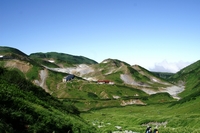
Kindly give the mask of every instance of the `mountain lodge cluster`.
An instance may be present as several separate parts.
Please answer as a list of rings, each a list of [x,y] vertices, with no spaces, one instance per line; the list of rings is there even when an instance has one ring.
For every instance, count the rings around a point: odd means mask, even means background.
[[[73,78],[74,80],[75,75],[71,74],[70,75],[63,77],[62,81],[64,82],[71,81]],[[115,83],[109,80],[98,80],[97,83],[100,84],[108,84],[112,85]]]

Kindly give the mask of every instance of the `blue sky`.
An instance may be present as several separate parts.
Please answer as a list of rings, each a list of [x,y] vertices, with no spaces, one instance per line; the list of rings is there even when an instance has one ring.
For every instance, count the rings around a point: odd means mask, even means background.
[[[175,72],[189,64],[199,60],[200,54],[200,0],[0,0],[0,46],[7,46],[16,48],[27,54],[38,52],[60,52],[75,55],[81,55],[93,59],[98,62],[100,62],[107,58],[118,59],[126,62],[132,65],[136,64],[140,65],[149,70]]]

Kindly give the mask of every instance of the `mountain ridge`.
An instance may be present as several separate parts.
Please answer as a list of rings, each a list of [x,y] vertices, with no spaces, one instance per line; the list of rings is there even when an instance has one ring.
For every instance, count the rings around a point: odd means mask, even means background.
[[[10,131],[11,132],[17,131],[22,132],[64,132],[68,131],[79,132],[107,132],[116,131],[116,125],[121,126],[123,131],[128,129],[137,132],[144,132],[144,125],[159,126],[159,132],[181,132],[193,130],[194,133],[200,131],[198,124],[196,123],[199,119],[200,81],[200,63],[199,61],[183,69],[178,73],[166,76],[159,73],[153,73],[138,65],[131,65],[125,62],[115,59],[106,59],[99,63],[89,64],[58,64],[53,62],[54,58],[44,59],[49,63],[43,62],[44,58],[39,59],[35,58],[25,57],[20,52],[6,51],[0,50],[0,82],[1,90],[0,94],[1,98],[0,111],[2,117],[0,120],[0,132]],[[74,78],[69,81],[62,80],[69,75],[74,75]],[[70,114],[76,113],[74,118],[64,113],[69,109]],[[5,55],[12,55],[11,58],[3,58]],[[81,114],[86,119],[84,120],[77,115]],[[87,122],[91,123],[97,130],[91,127]],[[48,95],[48,100],[42,95]],[[104,84],[97,81],[106,81]],[[16,83],[18,87],[13,86],[13,83]],[[160,124],[165,123],[165,127]],[[28,93],[30,88],[32,92]],[[40,91],[35,93],[39,88]],[[6,70],[11,71],[5,73]],[[111,82],[115,84],[108,84]],[[186,125],[190,127],[185,128]],[[36,97],[40,97],[38,100]],[[122,118],[126,120],[124,122]],[[159,77],[164,76],[164,78]]]
[[[35,59],[43,59],[41,60],[46,61],[52,63],[61,64],[65,66],[69,65],[78,64],[96,64],[97,62],[93,60],[83,56],[79,56],[62,53],[54,52],[48,52],[44,53],[40,52],[38,53],[31,53],[29,56],[30,58],[34,60]]]
[[[30,60],[36,64],[40,64],[38,66],[32,65],[26,65],[30,68],[24,72],[27,78],[37,85],[40,86],[48,92],[56,97],[68,98],[72,98],[73,96],[77,98],[82,98],[76,96],[73,94],[69,95],[69,90],[65,91],[68,87],[62,81],[63,77],[68,74],[72,74],[76,76],[76,80],[73,80],[74,84],[80,84],[78,88],[85,88],[86,90],[81,91],[82,95],[86,98],[88,94],[92,94],[101,99],[103,94],[109,99],[113,99],[115,97],[122,98],[122,95],[117,94],[117,90],[121,87],[118,86],[128,86],[134,89],[137,89],[144,92],[149,95],[158,93],[165,92],[169,93],[172,97],[179,99],[178,94],[184,91],[184,86],[179,84],[173,83],[169,80],[163,79],[157,75],[153,73],[138,65],[131,65],[125,62],[115,59],[108,58],[99,63],[92,60],[84,57],[86,59],[86,63],[84,63],[84,60],[75,64],[71,63],[61,64],[66,61],[70,55],[70,61],[76,58],[80,59],[81,56],[75,56],[62,53],[52,52],[48,52],[46,53],[36,53],[29,56]],[[102,91],[97,94],[97,89],[94,89],[91,93],[91,90],[87,90],[84,86],[94,86],[94,88],[99,88],[98,85],[92,85],[99,80],[111,80],[118,89],[113,89],[113,93]],[[4,59],[4,66],[10,67],[9,65],[5,65],[7,63]],[[21,64],[21,68],[23,65],[23,60],[19,60]],[[126,96],[128,97],[133,96],[138,94],[131,95],[131,93]],[[43,64],[42,60],[48,62],[48,64]],[[105,85],[106,88],[112,88],[112,87]],[[74,93],[78,93],[76,89],[74,89]],[[58,60],[60,61],[58,66],[57,61]],[[62,57],[67,55],[67,58]],[[4,52],[0,52],[1,55]],[[72,89],[74,87],[70,85]],[[83,92],[86,91],[87,93]]]

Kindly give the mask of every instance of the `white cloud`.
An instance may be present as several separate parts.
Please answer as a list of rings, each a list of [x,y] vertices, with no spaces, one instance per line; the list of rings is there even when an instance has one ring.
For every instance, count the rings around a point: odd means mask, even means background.
[[[175,73],[182,69],[183,68],[191,64],[191,62],[185,62],[181,61],[177,62],[169,62],[166,60],[162,60],[164,61],[156,63],[155,62],[154,67],[148,69],[151,71],[164,72],[170,72]]]

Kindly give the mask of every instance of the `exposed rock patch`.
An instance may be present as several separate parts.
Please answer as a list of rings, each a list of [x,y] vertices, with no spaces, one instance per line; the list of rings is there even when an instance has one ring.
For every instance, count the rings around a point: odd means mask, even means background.
[[[47,92],[49,92],[48,88],[46,84],[46,79],[48,75],[48,73],[47,69],[43,69],[45,70],[40,70],[39,77],[40,75],[40,80],[35,80],[34,83],[41,87]]]
[[[130,85],[134,85],[138,86],[139,84],[133,80],[133,79],[130,75],[126,74],[121,74],[120,77],[124,82],[125,83]]]
[[[114,99],[118,99],[122,97],[119,96],[113,96]]]
[[[146,83],[145,83],[137,81],[132,77],[127,68],[122,62],[121,65],[122,66],[117,67],[113,66],[109,67],[108,72],[105,74],[103,75],[111,74],[120,70],[120,71],[124,71],[124,74],[120,74],[120,76],[119,78],[126,84],[130,85],[143,91],[150,95],[153,94],[161,92],[166,92],[168,93],[175,98],[180,99],[177,97],[177,93],[178,94],[184,90],[184,86],[179,86],[173,85],[170,83],[163,81],[160,79],[144,71],[137,65],[132,66],[133,68],[134,69],[138,71],[141,74],[149,78],[151,80]],[[95,70],[92,66],[84,64],[80,64],[75,67],[61,68],[47,68],[49,69],[60,72],[72,74],[79,76],[86,80],[91,81],[96,81],[100,78],[98,77],[105,78],[100,74],[102,73],[98,74],[101,70]],[[155,89],[152,88],[152,87],[154,83],[163,85],[169,87],[162,87]],[[104,93],[100,95],[104,98],[105,98],[109,97],[104,94]],[[106,60],[101,63],[109,63],[109,60]]]
[[[121,106],[132,105],[133,104],[144,105],[146,104],[141,101],[142,100],[136,99],[130,99],[128,100],[122,100],[121,102]]]
[[[24,73],[28,72],[28,71],[31,67],[31,65],[29,63],[17,60],[9,60],[11,61],[7,61],[5,65],[5,67],[16,68],[23,72]]]
[[[81,64],[75,67],[61,68],[48,68],[55,71],[66,73],[73,74],[80,76],[83,76],[92,72],[94,72],[94,69],[91,67],[85,64]]]

